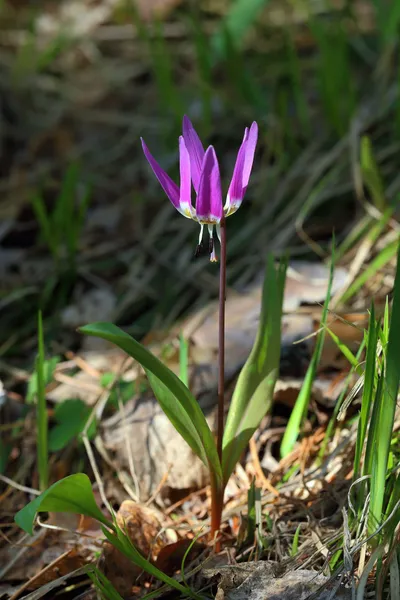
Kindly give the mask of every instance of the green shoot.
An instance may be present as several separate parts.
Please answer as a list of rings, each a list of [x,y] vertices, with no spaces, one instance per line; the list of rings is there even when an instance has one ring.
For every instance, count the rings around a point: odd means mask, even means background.
[[[382,387],[382,393],[376,397],[375,402],[378,408],[373,413],[373,421],[371,422],[369,434],[374,440],[374,451],[371,475],[371,494],[369,518],[369,531],[373,531],[382,521],[382,515],[384,507],[385,483],[387,475],[388,463],[397,398],[400,379],[400,371],[398,367],[400,359],[400,253],[399,251],[394,289],[394,293],[387,348],[384,348],[384,369],[381,378],[384,374],[384,383]]]
[[[37,404],[36,408],[37,420],[37,464],[39,475],[39,486],[42,491],[48,486],[49,477],[48,458],[48,423],[45,386],[45,377],[44,368],[45,358],[42,314],[39,310],[38,317],[38,354],[36,360],[37,396]]]
[[[297,553],[298,552],[299,540],[300,533],[301,529],[301,525],[299,524],[295,532],[293,540],[292,547],[290,552],[290,556],[294,557]]]
[[[378,210],[384,211],[386,204],[384,186],[375,157],[373,153],[371,141],[368,136],[363,136],[361,140],[361,170],[364,182],[370,194],[372,200]]]
[[[390,243],[378,253],[365,269],[353,282],[343,294],[340,299],[340,302],[345,303],[349,301],[367,281],[374,277],[374,275],[388,263],[396,254],[398,246],[398,241],[396,239]]]
[[[120,595],[112,584],[104,574],[94,565],[93,568],[88,570],[88,575],[103,600],[123,600],[122,596]]]
[[[292,412],[281,443],[281,456],[283,457],[291,452],[298,437],[302,423],[307,413],[309,403],[311,398],[312,386],[316,376],[318,366],[322,352],[323,344],[325,336],[325,330],[327,318],[333,278],[334,260],[334,246],[333,244],[329,280],[327,294],[321,318],[321,329],[318,334],[313,355],[305,376],[304,381]]]
[[[41,234],[51,253],[58,269],[63,270],[67,269],[74,271],[76,267],[75,263],[79,240],[90,199],[90,189],[87,185],[82,192],[78,206],[76,202],[76,197],[79,190],[79,169],[77,164],[71,164],[66,173],[53,212],[48,212],[43,197],[39,194],[35,194],[32,198],[32,205],[41,230]]]
[[[180,344],[179,349],[179,356],[180,374],[180,378],[184,385],[188,386],[189,381],[188,368],[188,351],[189,343],[187,339],[186,340],[181,332],[179,340]]]

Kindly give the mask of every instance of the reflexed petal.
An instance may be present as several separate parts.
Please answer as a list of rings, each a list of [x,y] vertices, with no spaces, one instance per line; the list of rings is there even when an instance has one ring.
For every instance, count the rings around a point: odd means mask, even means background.
[[[198,193],[200,181],[202,165],[205,153],[202,143],[189,118],[185,115],[183,118],[183,135],[187,149],[189,153],[191,165],[191,174],[194,190]]]
[[[255,151],[257,143],[258,135],[258,126],[256,122],[253,122],[250,129],[248,136],[246,145],[245,162],[243,173],[243,187],[246,189],[249,181],[254,159]]]
[[[242,199],[243,193],[243,175],[245,164],[246,151],[247,139],[247,135],[246,136],[239,150],[234,168],[232,179],[228,191],[228,198],[233,199]]]
[[[180,210],[182,214],[188,218],[192,218],[194,214],[194,210],[191,203],[191,171],[189,154],[185,144],[184,138],[180,135],[179,142],[180,168]]]
[[[179,188],[162,168],[154,158],[150,152],[147,146],[141,137],[142,148],[146,158],[159,182],[170,200],[177,210],[180,211],[180,204],[179,199],[180,195]]]
[[[218,163],[214,149],[211,145],[206,151],[203,162],[198,194],[196,202],[196,215],[199,222],[210,223],[218,223],[223,216],[222,197],[220,175]]]
[[[240,206],[245,194],[251,173],[257,141],[258,133],[258,128],[257,123],[253,122],[250,131],[246,128],[243,140],[238,153],[231,182],[228,191],[226,202],[224,208],[227,216],[235,212]]]

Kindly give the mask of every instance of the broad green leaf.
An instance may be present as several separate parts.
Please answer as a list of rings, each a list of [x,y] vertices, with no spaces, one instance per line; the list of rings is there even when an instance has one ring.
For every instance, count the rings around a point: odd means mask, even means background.
[[[185,411],[181,404],[176,401],[174,396],[167,386],[163,384],[161,380],[149,371],[145,371],[152,389],[161,407],[175,428],[199,457],[203,459],[204,451],[201,440],[197,432],[195,427]]]
[[[272,404],[273,393],[278,374],[278,366],[273,371],[269,372],[259,384],[257,388],[244,408],[243,414],[238,426],[236,434],[230,443],[225,444],[223,450],[223,467],[224,481],[227,482],[236,465],[243,451],[249,442],[263,418],[270,408]],[[280,345],[277,349],[279,355]]]
[[[85,404],[81,399],[69,399],[56,406],[54,416],[58,423],[50,430],[49,437],[49,450],[56,451],[63,449],[74,438],[82,432],[91,413],[92,409]],[[94,419],[88,431],[89,440],[94,436],[96,429],[96,422]]]
[[[156,396],[166,414],[182,436],[205,464],[215,473],[218,482],[222,481],[222,473],[214,439],[200,406],[189,390],[179,378],[146,348],[125,332],[113,324],[107,323],[95,323],[79,328],[83,334],[99,337],[107,340],[115,344],[136,360],[145,369]]]
[[[55,483],[46,490],[22,509],[15,516],[15,522],[25,531],[33,536],[33,526],[37,512],[63,512],[80,514],[94,518],[108,527],[112,527],[112,523],[105,517],[97,505],[94,498],[90,481],[87,475],[79,473],[67,477]]]
[[[237,461],[260,422],[270,407],[274,388],[279,368],[281,333],[281,322],[283,295],[286,271],[286,262],[281,263],[276,269],[271,255],[268,260],[264,282],[259,326],[256,338],[251,352],[239,376],[233,395],[225,427],[223,442],[223,469],[224,481],[227,481]]]

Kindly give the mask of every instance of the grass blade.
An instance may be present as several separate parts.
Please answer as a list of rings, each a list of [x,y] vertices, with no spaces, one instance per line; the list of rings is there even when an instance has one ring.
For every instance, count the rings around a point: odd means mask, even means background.
[[[361,140],[361,155],[360,159],[361,165],[361,170],[365,186],[366,186],[375,205],[380,211],[384,211],[386,204],[384,186],[375,157],[373,153],[371,141],[368,136],[363,136]]]
[[[32,206],[37,220],[40,226],[41,233],[52,254],[55,261],[57,261],[59,257],[59,241],[57,235],[57,229],[53,228],[43,199],[40,194],[35,194],[32,198]]]
[[[189,344],[188,340],[184,336],[182,332],[181,332],[179,340],[180,341],[179,354],[180,378],[184,385],[188,387],[189,382],[188,369],[188,350]]]
[[[37,464],[39,475],[39,486],[42,491],[48,486],[49,475],[48,460],[48,422],[46,402],[45,383],[45,358],[42,314],[40,310],[38,313],[38,354],[36,360],[37,396],[37,405],[36,409],[37,419]]]
[[[328,288],[321,319],[321,329],[318,334],[314,352],[303,383],[293,410],[291,414],[282,440],[280,451],[282,458],[291,452],[298,437],[302,422],[306,414],[311,396],[312,387],[316,374],[322,351],[325,334],[325,329],[332,286],[334,265],[334,243],[333,245]]]
[[[362,273],[357,277],[340,298],[340,303],[347,303],[353,295],[370,279],[374,276],[376,272],[384,267],[396,254],[398,247],[398,240],[395,240],[390,243],[373,259]]]
[[[365,443],[367,427],[369,421],[375,383],[376,364],[378,335],[378,325],[375,320],[375,316],[374,305],[372,304],[370,312],[368,331],[368,338],[364,381],[363,392],[362,396],[360,417],[357,430],[357,437],[355,449],[354,468],[354,479],[357,479],[361,471],[361,457],[363,448]]]
[[[377,417],[374,459],[372,471],[369,522],[370,529],[381,523],[385,490],[385,485],[395,412],[400,379],[400,300],[400,247],[399,247],[390,326],[387,349],[385,357],[385,379],[382,392],[382,396]]]

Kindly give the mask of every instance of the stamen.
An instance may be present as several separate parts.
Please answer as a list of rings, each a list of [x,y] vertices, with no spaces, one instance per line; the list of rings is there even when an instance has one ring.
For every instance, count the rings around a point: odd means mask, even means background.
[[[198,244],[195,251],[194,257],[197,258],[205,254],[205,247],[203,242],[202,242]]]
[[[205,248],[204,243],[202,237],[203,239],[204,224],[200,224],[200,231],[198,244],[195,251],[195,258],[197,258],[205,254]]]

